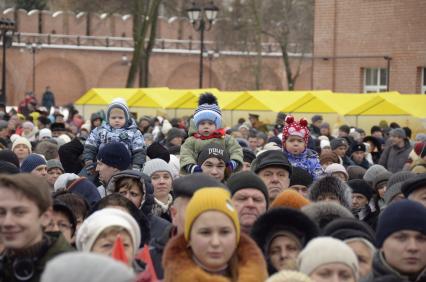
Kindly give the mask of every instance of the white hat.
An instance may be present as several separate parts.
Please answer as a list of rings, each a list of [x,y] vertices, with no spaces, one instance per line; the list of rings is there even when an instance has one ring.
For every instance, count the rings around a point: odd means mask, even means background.
[[[172,178],[173,176],[173,172],[171,167],[168,163],[161,159],[157,158],[156,158],[146,162],[143,169],[143,173],[149,176],[150,177],[156,172],[162,171],[167,172],[169,173]]]
[[[51,130],[47,128],[44,128],[39,131],[39,140],[42,140],[44,138],[52,138],[52,134]]]
[[[29,149],[30,155],[32,151],[32,147],[30,142],[27,138],[19,136],[20,137],[15,138],[15,140],[13,142],[12,147],[12,151],[14,150],[17,145],[22,144],[26,145]]]
[[[323,149],[327,147],[331,148],[331,145],[329,140],[321,140],[320,143],[320,148]]]
[[[116,226],[124,228],[130,235],[132,239],[134,255],[135,255],[139,248],[141,241],[140,227],[133,217],[128,213],[116,208],[105,208],[95,212],[86,219],[78,230],[76,238],[76,246],[78,251],[90,252],[96,240],[104,230],[110,227]]]

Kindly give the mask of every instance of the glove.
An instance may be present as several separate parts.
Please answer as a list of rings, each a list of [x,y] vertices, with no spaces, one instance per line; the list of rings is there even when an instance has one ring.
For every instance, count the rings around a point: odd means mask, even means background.
[[[136,165],[133,165],[132,168],[132,170],[140,172],[141,170],[140,166]]]
[[[88,162],[87,164],[86,162],[85,169],[88,175],[94,175],[95,173],[96,167],[96,163],[92,162]]]
[[[201,166],[193,164],[188,164],[190,165],[187,165],[185,170],[187,170],[185,171],[190,174],[197,173],[203,172],[202,171]]]
[[[236,161],[232,160],[227,163],[227,168],[231,169],[229,170],[231,171],[235,171],[238,167],[238,163]]]

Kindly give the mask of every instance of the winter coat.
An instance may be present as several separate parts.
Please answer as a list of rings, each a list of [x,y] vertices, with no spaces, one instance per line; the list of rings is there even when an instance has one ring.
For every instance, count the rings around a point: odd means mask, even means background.
[[[49,232],[45,234],[45,239],[47,243],[47,249],[43,253],[39,259],[34,262],[34,274],[31,279],[25,281],[31,282],[35,282],[40,281],[41,276],[43,272],[48,261],[61,254],[66,252],[75,251],[68,243],[60,232]],[[18,282],[23,280],[16,279],[13,273],[13,264],[17,260],[12,260],[7,254],[2,258],[1,263],[2,270],[0,273],[0,282]]]
[[[42,106],[46,107],[49,111],[50,109],[50,108],[55,106],[55,99],[54,94],[50,91],[46,91],[43,93],[42,100]]]
[[[379,164],[383,166],[391,172],[394,173],[400,171],[403,167],[408,158],[409,155],[412,149],[412,145],[411,147],[409,140],[405,140],[405,142],[404,147],[400,148],[395,145],[390,145],[386,147],[384,151],[383,151],[379,161]]]
[[[386,261],[384,257],[382,252],[378,251],[374,256],[373,261],[373,269],[369,276],[363,280],[360,281],[364,282],[374,282],[376,278],[380,278],[384,281],[387,280],[383,278],[392,278],[401,282],[422,282],[426,281],[426,267],[416,278],[404,276],[396,270],[391,267]],[[399,254],[394,254],[397,255]]]
[[[164,278],[164,282],[178,282],[195,281],[218,282],[224,282],[231,281],[231,278],[220,275],[208,273],[196,264],[192,258],[192,254],[189,248],[183,234],[182,234],[170,240],[166,247],[163,258],[163,264],[165,273]],[[238,277],[236,281],[247,282],[264,282],[268,276],[266,265],[262,253],[254,241],[245,234],[241,234],[240,240],[236,252],[238,263],[237,269]]]
[[[357,163],[351,158],[350,157],[351,161],[355,164],[353,165],[359,166],[367,170],[371,165],[370,164],[367,160],[368,159],[364,158],[363,159],[361,163]]]
[[[176,231],[176,228],[172,225],[170,225],[164,229],[162,235],[152,239],[149,248],[151,257],[157,277],[160,280],[164,278],[164,272],[162,264],[162,260],[165,247],[168,242]]]
[[[182,175],[187,173],[183,168],[190,164],[197,164],[197,159],[199,154],[202,150],[205,145],[213,143],[217,143],[223,145],[229,154],[231,159],[239,163],[239,166],[241,166],[243,162],[243,153],[242,148],[239,144],[236,139],[229,135],[226,135],[221,138],[216,138],[203,140],[196,138],[193,136],[197,131],[192,121],[189,131],[190,138],[189,136],[182,145],[180,151],[180,166]]]
[[[380,214],[380,211],[377,211],[373,212],[368,204],[365,207],[358,211],[353,211],[354,215],[357,219],[361,220],[368,224],[373,230],[376,230],[377,223],[379,214]]]
[[[310,149],[306,149],[302,154],[296,155],[290,153],[285,150],[284,151],[284,155],[285,155],[292,166],[301,168],[307,171],[312,176],[314,180],[318,179],[324,172],[320,164],[318,154],[314,151]]]
[[[419,160],[414,161],[411,166],[410,169],[413,173],[418,173],[416,174],[422,173],[426,173],[426,161],[422,159],[417,159]]]
[[[125,145],[132,157],[132,167],[141,169],[144,165],[146,156],[144,139],[142,134],[137,127],[135,122],[132,118],[128,125],[122,128],[113,128],[108,124],[103,125],[93,129],[84,146],[83,157],[83,161],[96,161],[96,156],[98,152],[102,147],[105,144],[113,142],[119,142]]]

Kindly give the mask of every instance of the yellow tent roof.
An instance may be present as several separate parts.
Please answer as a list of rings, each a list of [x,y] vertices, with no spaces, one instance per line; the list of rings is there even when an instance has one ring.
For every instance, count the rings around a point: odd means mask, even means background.
[[[231,110],[251,111],[271,111],[272,109],[270,103],[270,99],[268,99],[269,95],[268,96],[269,91],[248,91],[250,92],[245,91],[235,100],[228,104],[227,108]]]
[[[369,100],[365,103],[353,109],[346,113],[346,115],[362,115],[366,116],[371,115],[373,116],[378,115],[410,115],[410,112],[389,101],[389,98],[393,96],[398,98],[398,95],[389,94],[364,94],[373,96],[373,98]]]
[[[132,107],[155,108],[164,108],[171,102],[179,98],[179,96],[172,94],[168,88],[164,87],[165,88],[149,88],[139,89],[138,94],[133,97],[131,101],[129,101],[129,106]]]
[[[402,95],[394,96],[383,96],[386,100],[404,110],[405,111],[409,112],[412,116],[419,118],[426,118],[426,95],[412,94],[400,94]]]
[[[167,108],[184,109],[194,109],[197,107],[198,103],[198,97],[202,94],[206,92],[209,92],[213,94],[217,97],[218,96],[220,92],[218,89],[214,88],[208,88],[204,89],[198,89],[176,90],[170,90],[178,94],[182,94],[183,92],[182,98],[168,105]]]
[[[131,98],[136,95],[139,89],[133,88],[92,88],[85,94],[79,99],[74,104],[81,105],[107,105],[111,103],[114,99],[118,98],[122,98],[128,103]]]

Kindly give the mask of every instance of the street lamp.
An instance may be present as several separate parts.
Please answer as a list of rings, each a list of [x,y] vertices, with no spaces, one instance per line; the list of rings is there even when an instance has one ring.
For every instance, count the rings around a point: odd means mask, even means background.
[[[199,88],[203,88],[203,62],[204,40],[204,31],[209,31],[211,28],[219,10],[217,6],[212,2],[204,6],[199,6],[193,2],[191,7],[187,9],[187,13],[190,20],[193,26],[196,31],[200,32],[200,59],[199,82]]]
[[[12,42],[13,36],[15,29],[15,23],[13,20],[7,19],[0,19],[0,36],[2,40],[2,51],[3,55],[2,74],[2,87],[0,95],[0,103],[6,104],[6,49],[11,46],[12,46]]]
[[[36,43],[28,43],[30,42],[26,43],[26,47],[32,55],[32,91],[33,95],[35,95],[36,81],[35,60],[36,56],[35,56],[38,51],[42,48],[42,46],[40,42]]]

